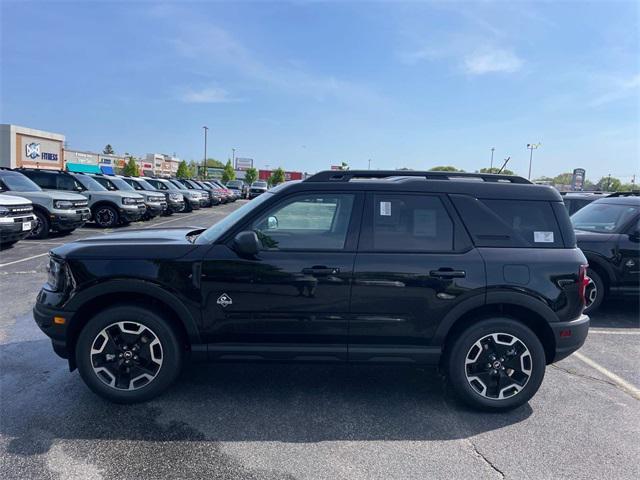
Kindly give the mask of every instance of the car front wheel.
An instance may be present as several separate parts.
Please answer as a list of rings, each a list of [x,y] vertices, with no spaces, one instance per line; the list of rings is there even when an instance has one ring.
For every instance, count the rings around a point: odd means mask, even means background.
[[[80,374],[84,381],[93,392],[111,401],[118,403],[134,403],[146,401],[157,396],[172,384],[180,372],[182,359],[182,350],[177,335],[165,319],[152,310],[131,305],[123,305],[106,309],[91,319],[81,332],[77,343],[75,355]]]
[[[446,368],[449,380],[455,392],[465,402],[476,409],[499,411],[507,410],[520,406],[532,398],[539,388],[544,377],[546,363],[544,349],[538,337],[525,325],[511,318],[490,318],[475,323],[460,333],[452,343],[446,359]]]
[[[112,228],[118,225],[120,220],[119,215],[115,208],[107,205],[97,207],[92,214],[97,225],[103,228]]]

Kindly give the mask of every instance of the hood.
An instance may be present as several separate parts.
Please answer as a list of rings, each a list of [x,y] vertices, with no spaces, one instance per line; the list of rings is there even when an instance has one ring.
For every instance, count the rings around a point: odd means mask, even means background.
[[[10,195],[2,194],[0,197],[0,205],[5,206],[14,206],[18,205],[33,204],[29,199],[22,197]]]
[[[88,200],[83,195],[61,191],[55,190],[44,190],[40,191],[19,192],[21,197],[28,198],[38,204],[38,200],[47,202],[52,199],[57,200],[84,201]]]
[[[616,234],[612,233],[604,233],[592,232],[581,230],[575,230],[576,241],[579,247],[581,243],[603,243],[611,241]]]
[[[178,227],[174,228],[140,229],[95,236],[68,243],[52,250],[53,255],[73,259],[77,258],[136,259],[169,259],[181,257],[198,247],[189,241],[188,236],[203,231],[202,227]]]

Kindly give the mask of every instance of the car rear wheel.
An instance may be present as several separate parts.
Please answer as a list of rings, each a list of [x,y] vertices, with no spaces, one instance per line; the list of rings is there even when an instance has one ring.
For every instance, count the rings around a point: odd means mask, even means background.
[[[162,393],[177,377],[181,369],[182,351],[176,334],[166,320],[152,310],[131,305],[123,305],[106,309],[91,319],[81,332],[76,347],[76,361],[81,377],[93,392],[109,400],[119,403],[134,403],[148,400]]]
[[[34,211],[35,219],[35,224],[28,237],[28,238],[33,239],[45,239],[48,237],[50,228],[50,223],[47,217],[47,215],[42,212],[38,211]]]
[[[119,215],[115,208],[107,205],[99,206],[94,209],[93,216],[95,221],[97,225],[103,228],[112,228],[118,225],[120,220]]]
[[[598,309],[604,299],[606,289],[603,281],[599,274],[592,269],[588,269],[587,272],[588,282],[585,288],[585,306],[584,313],[589,314]]]
[[[446,360],[446,368],[449,380],[455,392],[464,402],[477,409],[497,411],[507,410],[520,406],[532,398],[539,388],[544,377],[546,360],[543,347],[539,339],[528,327],[511,318],[488,318],[480,321],[467,328],[452,342]]]

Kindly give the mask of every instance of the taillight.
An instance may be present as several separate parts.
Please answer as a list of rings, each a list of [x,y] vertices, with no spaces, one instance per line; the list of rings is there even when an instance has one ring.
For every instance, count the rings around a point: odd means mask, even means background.
[[[588,265],[581,265],[579,271],[578,278],[577,283],[578,281],[578,290],[580,299],[584,305],[586,301],[585,297],[586,287],[590,281],[586,274],[587,272]]]

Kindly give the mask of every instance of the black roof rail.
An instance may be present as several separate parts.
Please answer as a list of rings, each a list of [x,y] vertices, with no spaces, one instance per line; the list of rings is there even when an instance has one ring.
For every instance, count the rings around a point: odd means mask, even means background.
[[[364,179],[382,179],[392,177],[417,177],[424,178],[428,180],[453,180],[465,178],[475,178],[483,180],[485,182],[505,182],[521,184],[529,184],[533,183],[522,177],[510,175],[494,174],[453,172],[433,171],[393,170],[358,170],[332,171],[320,171],[303,181],[308,182],[326,182],[337,181],[347,182],[355,178]]]
[[[616,197],[638,196],[640,196],[640,190],[631,190],[633,191],[615,192],[608,195],[607,194],[607,198]]]

